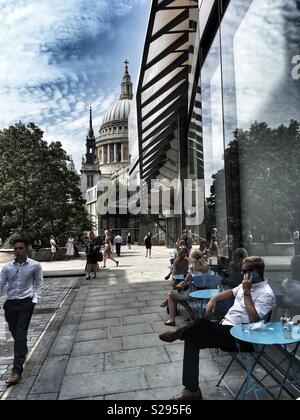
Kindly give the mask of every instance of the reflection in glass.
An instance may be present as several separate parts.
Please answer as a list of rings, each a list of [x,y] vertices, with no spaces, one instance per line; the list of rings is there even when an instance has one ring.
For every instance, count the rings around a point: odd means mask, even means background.
[[[248,246],[249,230],[253,236],[254,247],[253,252],[262,255],[292,255],[291,242],[292,233],[299,224],[299,196],[300,144],[299,125],[300,83],[292,78],[292,59],[300,50],[300,13],[296,0],[267,0],[263,2],[259,0],[232,0],[221,26],[225,137],[225,166],[230,168],[231,176],[227,170],[228,178],[229,210],[232,216],[228,220],[236,226],[229,226],[238,240],[240,228],[244,246]],[[235,198],[240,196],[241,214]],[[238,220],[242,221],[236,230]],[[280,243],[285,246],[273,246]]]
[[[226,197],[225,180],[224,155],[223,117],[222,102],[222,81],[221,76],[220,43],[218,34],[208,56],[201,72],[202,96],[203,126],[204,152],[205,190],[206,204],[206,226],[207,230],[206,235],[209,240],[211,256],[229,256],[228,245],[227,222]]]

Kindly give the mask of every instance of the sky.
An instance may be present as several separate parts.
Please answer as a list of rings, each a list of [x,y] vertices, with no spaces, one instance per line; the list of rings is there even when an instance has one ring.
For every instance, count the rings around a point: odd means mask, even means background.
[[[0,0],[0,130],[21,120],[23,123],[34,122],[44,131],[44,138],[48,141],[60,141],[67,152],[73,157],[77,170],[80,169],[82,155],[85,154],[85,141],[89,123],[89,105],[92,101],[94,131],[97,136],[105,111],[117,100],[120,93],[120,85],[124,72],[124,59],[130,60],[129,69],[134,85],[136,86],[143,49],[151,0]]]

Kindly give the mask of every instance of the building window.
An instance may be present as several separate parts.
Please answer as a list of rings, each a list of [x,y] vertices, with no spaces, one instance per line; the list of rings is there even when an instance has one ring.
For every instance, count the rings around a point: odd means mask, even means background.
[[[94,187],[94,175],[88,175],[87,178],[87,187],[90,188]]]

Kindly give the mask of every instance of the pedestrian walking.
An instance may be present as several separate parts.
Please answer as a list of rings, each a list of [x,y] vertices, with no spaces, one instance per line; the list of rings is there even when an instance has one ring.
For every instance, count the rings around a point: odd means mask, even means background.
[[[6,382],[7,386],[16,385],[22,378],[23,369],[27,354],[28,354],[27,339],[28,330],[35,306],[41,296],[43,285],[43,275],[40,263],[28,258],[28,242],[23,239],[17,239],[14,244],[14,249],[15,259],[4,266],[1,272],[0,279],[0,297],[3,291],[6,286],[7,299],[3,307],[5,314],[5,318],[14,341],[14,355],[13,368],[10,376]]]
[[[132,233],[128,232],[127,237],[127,244],[129,251],[131,248],[132,240],[131,235],[131,234]]]
[[[74,257],[75,253],[75,236],[71,233],[68,239],[66,246],[66,258],[67,260],[71,258],[72,257]]]
[[[119,265],[119,261],[115,260],[112,255],[112,241],[110,236],[110,232],[111,231],[107,230],[104,232],[105,238],[105,247],[103,255],[104,260],[104,264],[103,267],[106,268],[106,263],[107,259],[110,259],[115,262],[118,267]]]
[[[210,243],[209,254],[210,257],[219,257],[220,255],[220,247],[219,243],[218,232],[217,228],[213,228],[212,231]]]
[[[56,242],[55,237],[53,234],[50,239],[51,254],[51,258],[50,260],[51,262],[55,261],[58,250],[58,246]]]
[[[101,243],[98,241],[94,233],[95,232],[89,232],[89,237],[86,243],[86,252],[87,258],[86,271],[87,275],[86,278],[88,281],[91,277],[91,273],[93,272],[93,279],[97,278],[96,277],[98,261],[99,261]]]
[[[76,258],[79,258],[80,256],[78,246],[78,237],[74,235],[74,254]]]
[[[116,248],[116,253],[119,258],[120,256],[121,250],[121,246],[123,242],[123,239],[121,235],[119,234],[118,233],[114,239],[114,244]]]
[[[151,260],[152,243],[152,236],[150,232],[148,232],[144,239],[144,243],[146,248],[146,259],[148,256]]]

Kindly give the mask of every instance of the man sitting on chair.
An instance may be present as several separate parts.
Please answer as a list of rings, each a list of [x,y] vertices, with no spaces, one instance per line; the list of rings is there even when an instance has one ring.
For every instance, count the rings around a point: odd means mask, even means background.
[[[199,385],[199,353],[200,349],[215,348],[230,352],[238,352],[235,340],[230,333],[232,327],[242,323],[242,318],[248,315],[249,323],[257,322],[266,318],[275,304],[275,297],[273,292],[267,281],[264,277],[265,264],[263,259],[259,257],[249,257],[244,260],[242,265],[243,279],[243,283],[235,289],[226,291],[212,298],[208,304],[206,311],[207,315],[213,313],[218,302],[234,297],[236,298],[234,304],[220,324],[204,319],[199,320],[191,325],[181,328],[176,331],[170,331],[160,334],[160,339],[167,342],[172,342],[179,339],[184,341],[183,380],[184,389],[180,394],[172,398],[174,400],[197,400],[202,399],[202,395]],[[241,347],[243,351],[251,351],[251,346],[243,343]]]

